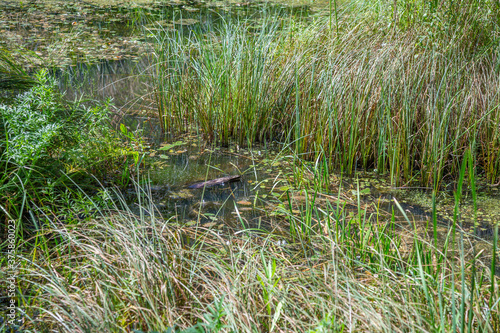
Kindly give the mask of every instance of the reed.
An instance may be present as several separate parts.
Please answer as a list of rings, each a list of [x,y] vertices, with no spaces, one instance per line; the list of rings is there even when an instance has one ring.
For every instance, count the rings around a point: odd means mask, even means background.
[[[160,116],[168,131],[184,129],[189,126],[199,126],[208,139],[227,144],[233,139],[240,144],[274,139],[294,141],[296,150],[303,158],[315,159],[321,154],[327,155],[329,167],[351,174],[358,168],[372,168],[389,173],[394,184],[401,184],[417,179],[421,185],[439,189],[443,180],[455,179],[465,150],[470,146],[478,168],[484,172],[489,182],[497,182],[499,175],[499,139],[498,135],[500,91],[498,44],[494,41],[500,30],[497,21],[489,19],[500,10],[490,1],[473,1],[467,6],[456,8],[452,1],[431,7],[424,2],[406,1],[393,2],[398,6],[396,23],[387,1],[354,1],[339,5],[335,11],[337,30],[332,31],[328,18],[317,18],[314,23],[296,30],[297,24],[280,24],[269,15],[264,18],[257,31],[245,21],[235,22],[228,20],[222,28],[204,33],[161,32],[157,35],[156,96]]]

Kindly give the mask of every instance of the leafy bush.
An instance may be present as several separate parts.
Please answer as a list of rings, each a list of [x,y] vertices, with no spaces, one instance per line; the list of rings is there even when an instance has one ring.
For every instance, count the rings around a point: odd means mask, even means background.
[[[49,203],[53,206],[61,197],[61,193],[70,190],[73,183],[69,180],[75,180],[77,176],[79,187],[95,182],[88,173],[104,176],[103,170],[109,171],[120,167],[117,157],[121,158],[119,163],[123,163],[123,156],[131,153],[119,141],[107,122],[108,106],[85,107],[81,102],[70,103],[64,100],[64,96],[57,90],[56,81],[48,75],[46,70],[42,70],[35,75],[38,84],[25,93],[18,95],[10,105],[0,105],[0,165],[4,171],[0,179],[0,196],[7,198],[1,208],[12,218],[23,216],[24,204],[30,201],[41,207]],[[111,169],[109,163],[113,163]]]
[[[107,109],[103,108],[86,109],[78,105],[72,106],[64,102],[56,91],[55,80],[47,75],[46,71],[42,71],[37,74],[38,85],[27,92],[18,96],[15,101],[14,105],[0,105],[0,110],[2,114],[2,120],[6,129],[6,138],[5,157],[20,165],[35,165],[40,159],[49,157],[63,147],[67,149],[66,153],[77,148],[75,144],[85,139],[91,133],[87,130],[96,129],[105,119]]]

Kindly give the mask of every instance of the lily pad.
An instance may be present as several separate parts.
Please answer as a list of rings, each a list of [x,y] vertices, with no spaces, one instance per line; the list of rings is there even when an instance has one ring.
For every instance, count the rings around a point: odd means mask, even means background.
[[[361,190],[360,189],[359,194],[360,196],[369,195],[371,192],[370,188],[366,188]],[[357,196],[358,195],[358,191],[357,190],[353,190],[351,191],[354,196]]]
[[[176,141],[176,142],[162,146],[159,150],[170,150],[175,147],[180,146],[185,144],[185,142],[181,141]]]

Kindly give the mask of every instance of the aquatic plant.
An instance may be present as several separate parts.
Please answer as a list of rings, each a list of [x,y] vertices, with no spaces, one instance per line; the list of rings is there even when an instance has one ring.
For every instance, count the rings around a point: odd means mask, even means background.
[[[3,48],[0,48],[0,90],[17,90],[19,91],[28,89],[36,84],[36,80],[29,76],[20,64],[16,63],[13,58],[9,51]]]
[[[500,15],[499,8],[489,1],[471,1],[468,6],[457,7],[452,1],[432,6],[422,1],[356,1],[344,3],[335,10],[337,20],[336,29],[332,29],[327,19],[320,18],[306,27],[273,19],[270,13],[256,29],[246,21],[233,22],[229,20],[220,30],[183,34],[180,30],[159,32],[156,36],[156,99],[160,117],[167,131],[178,131],[196,124],[208,138],[227,145],[230,140],[250,144],[256,141],[289,139],[303,158],[327,157],[329,167],[351,174],[358,168],[373,168],[382,173],[389,172],[393,184],[404,184],[417,180],[423,186],[439,190],[443,180],[455,180],[464,151],[470,148],[479,172],[484,173],[489,182],[496,182],[500,174],[500,143],[497,130],[500,125],[500,80],[497,36],[500,32],[499,21],[491,18]]]

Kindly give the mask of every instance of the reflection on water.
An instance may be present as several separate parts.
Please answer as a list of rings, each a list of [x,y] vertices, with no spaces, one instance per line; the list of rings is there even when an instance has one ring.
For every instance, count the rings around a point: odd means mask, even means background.
[[[141,108],[151,108],[151,89],[148,83],[149,79],[148,70],[151,60],[146,57],[139,59],[105,60],[97,63],[91,64],[82,63],[62,69],[58,68],[53,69],[53,75],[57,78],[61,91],[65,91],[67,98],[71,100],[82,96],[88,98],[100,101],[112,100],[114,106],[124,111],[131,110],[141,110]]]

